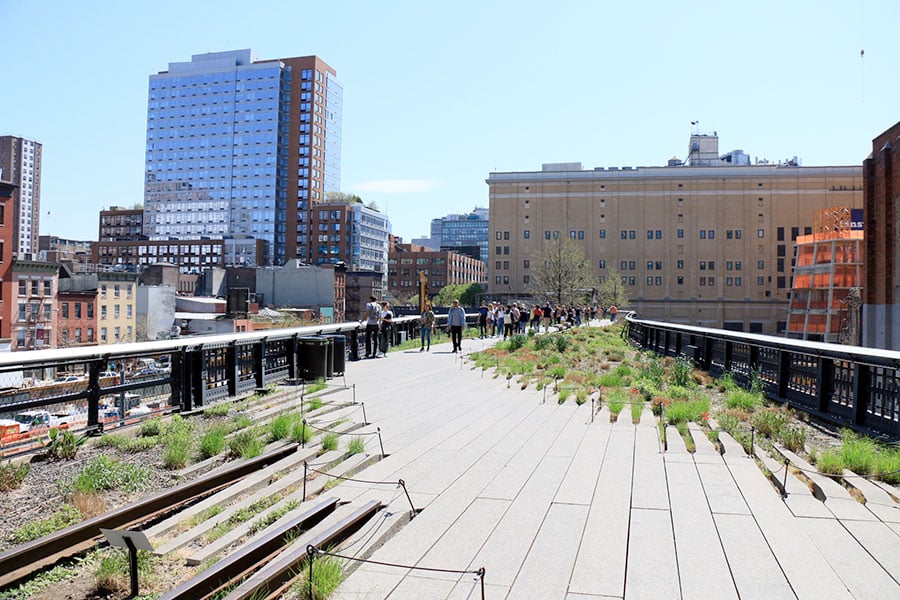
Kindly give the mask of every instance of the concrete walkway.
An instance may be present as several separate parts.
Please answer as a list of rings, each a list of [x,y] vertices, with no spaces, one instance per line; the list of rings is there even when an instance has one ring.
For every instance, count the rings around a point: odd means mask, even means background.
[[[756,465],[732,439],[722,436],[727,452],[720,456],[703,434],[694,434],[697,452],[690,455],[675,432],[669,432],[669,451],[661,451],[654,417],[645,411],[639,425],[633,425],[627,409],[614,425],[605,410],[591,420],[591,405],[541,403],[545,394],[478,370],[441,344],[428,353],[410,351],[349,364],[347,382],[356,386],[356,400],[365,403],[368,420],[381,428],[387,457],[356,476],[369,481],[405,481],[419,514],[370,557],[381,562],[436,569],[429,571],[363,563],[339,588],[336,599],[480,598],[477,576],[439,571],[485,569],[486,599],[714,598],[807,599],[900,597],[900,511],[896,504],[846,509],[847,496],[824,503],[792,484],[785,502]],[[344,482],[331,492],[347,500],[383,499],[394,513],[410,510],[404,493],[395,486]],[[483,348],[489,341],[464,340],[464,353]],[[350,390],[335,393],[337,400],[350,400]]]

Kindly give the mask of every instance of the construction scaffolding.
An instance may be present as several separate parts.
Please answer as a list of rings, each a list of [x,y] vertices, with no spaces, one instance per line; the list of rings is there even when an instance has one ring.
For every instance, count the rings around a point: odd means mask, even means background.
[[[838,343],[858,344],[858,315],[853,313],[859,309],[853,298],[858,298],[863,279],[864,259],[864,231],[855,228],[850,207],[836,207],[817,211],[814,215],[813,234],[796,237],[791,301],[789,305],[786,335],[791,338]]]

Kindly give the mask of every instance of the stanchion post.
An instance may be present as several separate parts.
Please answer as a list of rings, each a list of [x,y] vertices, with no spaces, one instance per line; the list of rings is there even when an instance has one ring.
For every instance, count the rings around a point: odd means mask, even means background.
[[[305,449],[307,433],[308,425],[306,419],[302,419],[303,431],[301,437],[301,447]]]
[[[353,402],[355,405],[356,401],[356,385],[355,382],[352,386],[352,392]]]
[[[131,598],[137,598],[139,594],[138,571],[138,560],[137,549],[130,537],[124,535],[124,540],[129,550],[130,570]]]
[[[316,551],[315,547],[311,544],[307,546],[307,553],[309,566],[308,583],[308,598],[313,598],[313,566],[314,558]]]
[[[303,465],[304,469],[303,482],[303,492],[302,501],[306,501],[307,491],[307,486],[308,466],[308,462],[304,461]]]
[[[381,455],[383,459],[385,456],[384,447],[383,449],[383,444],[380,427],[378,427],[377,430],[378,437],[381,451]]]
[[[483,566],[478,570],[478,574],[480,579],[481,596],[481,600],[485,600],[485,576],[486,570]]]
[[[365,404],[363,403],[361,403],[363,413],[363,417],[364,425],[368,425],[368,423],[366,415]]]
[[[591,423],[595,422],[594,421],[595,409],[595,399],[593,396],[591,399],[592,406],[591,411]]]
[[[788,494],[787,492],[786,485],[788,474],[788,466],[789,462],[787,458],[785,458],[784,463],[784,468],[785,472],[783,482],[783,488],[782,490],[783,498],[786,498]]]
[[[751,447],[750,445],[751,451],[755,446],[755,428],[751,426]]]
[[[415,508],[410,496],[406,487],[405,481],[403,479],[399,479],[398,484],[403,490],[405,494],[410,505],[411,510],[410,515],[411,518],[415,516],[419,511]]]

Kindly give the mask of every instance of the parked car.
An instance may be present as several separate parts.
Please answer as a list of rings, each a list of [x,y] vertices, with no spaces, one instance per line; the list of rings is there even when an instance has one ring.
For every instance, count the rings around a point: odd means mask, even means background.
[[[63,376],[60,376],[54,379],[54,383],[62,383],[82,381],[82,377],[74,375],[67,375]]]

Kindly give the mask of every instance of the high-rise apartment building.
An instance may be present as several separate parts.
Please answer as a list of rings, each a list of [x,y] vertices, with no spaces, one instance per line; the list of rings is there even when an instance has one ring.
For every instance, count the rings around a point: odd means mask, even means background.
[[[11,215],[13,224],[14,247],[13,252],[17,257],[30,260],[37,257],[40,213],[42,145],[34,141],[14,136],[0,136],[0,168],[2,179],[18,186],[14,194],[15,213]]]
[[[484,261],[488,260],[489,213],[488,209],[475,207],[472,212],[464,214],[451,214],[431,220],[430,235],[431,240],[429,247],[444,248],[451,250],[455,247],[465,247],[478,246],[480,251],[480,260]]]
[[[390,224],[387,216],[359,202],[326,202],[315,205],[310,217],[313,234],[311,238],[312,252],[310,263],[319,265],[343,263],[351,270],[377,271],[383,274],[386,270]]]
[[[334,70],[316,56],[257,61],[249,49],[194,55],[190,62],[170,63],[168,70],[151,76],[149,85],[143,233],[152,240],[179,239],[263,239],[266,243],[264,264],[282,264],[289,258],[309,259],[310,204],[323,201],[327,192],[339,190],[342,104],[342,91]]]
[[[715,136],[692,136],[688,165],[674,159],[669,166],[583,170],[580,163],[548,164],[539,172],[489,173],[490,215],[489,291],[499,293],[532,293],[530,272],[546,241],[567,237],[579,245],[599,279],[615,272],[625,285],[633,307],[641,316],[706,326],[770,333],[785,331],[794,242],[798,236],[813,233],[808,218],[814,211],[835,206],[862,208],[862,169],[858,166],[800,167],[795,159],[782,164],[751,164],[738,150],[713,161]]]

